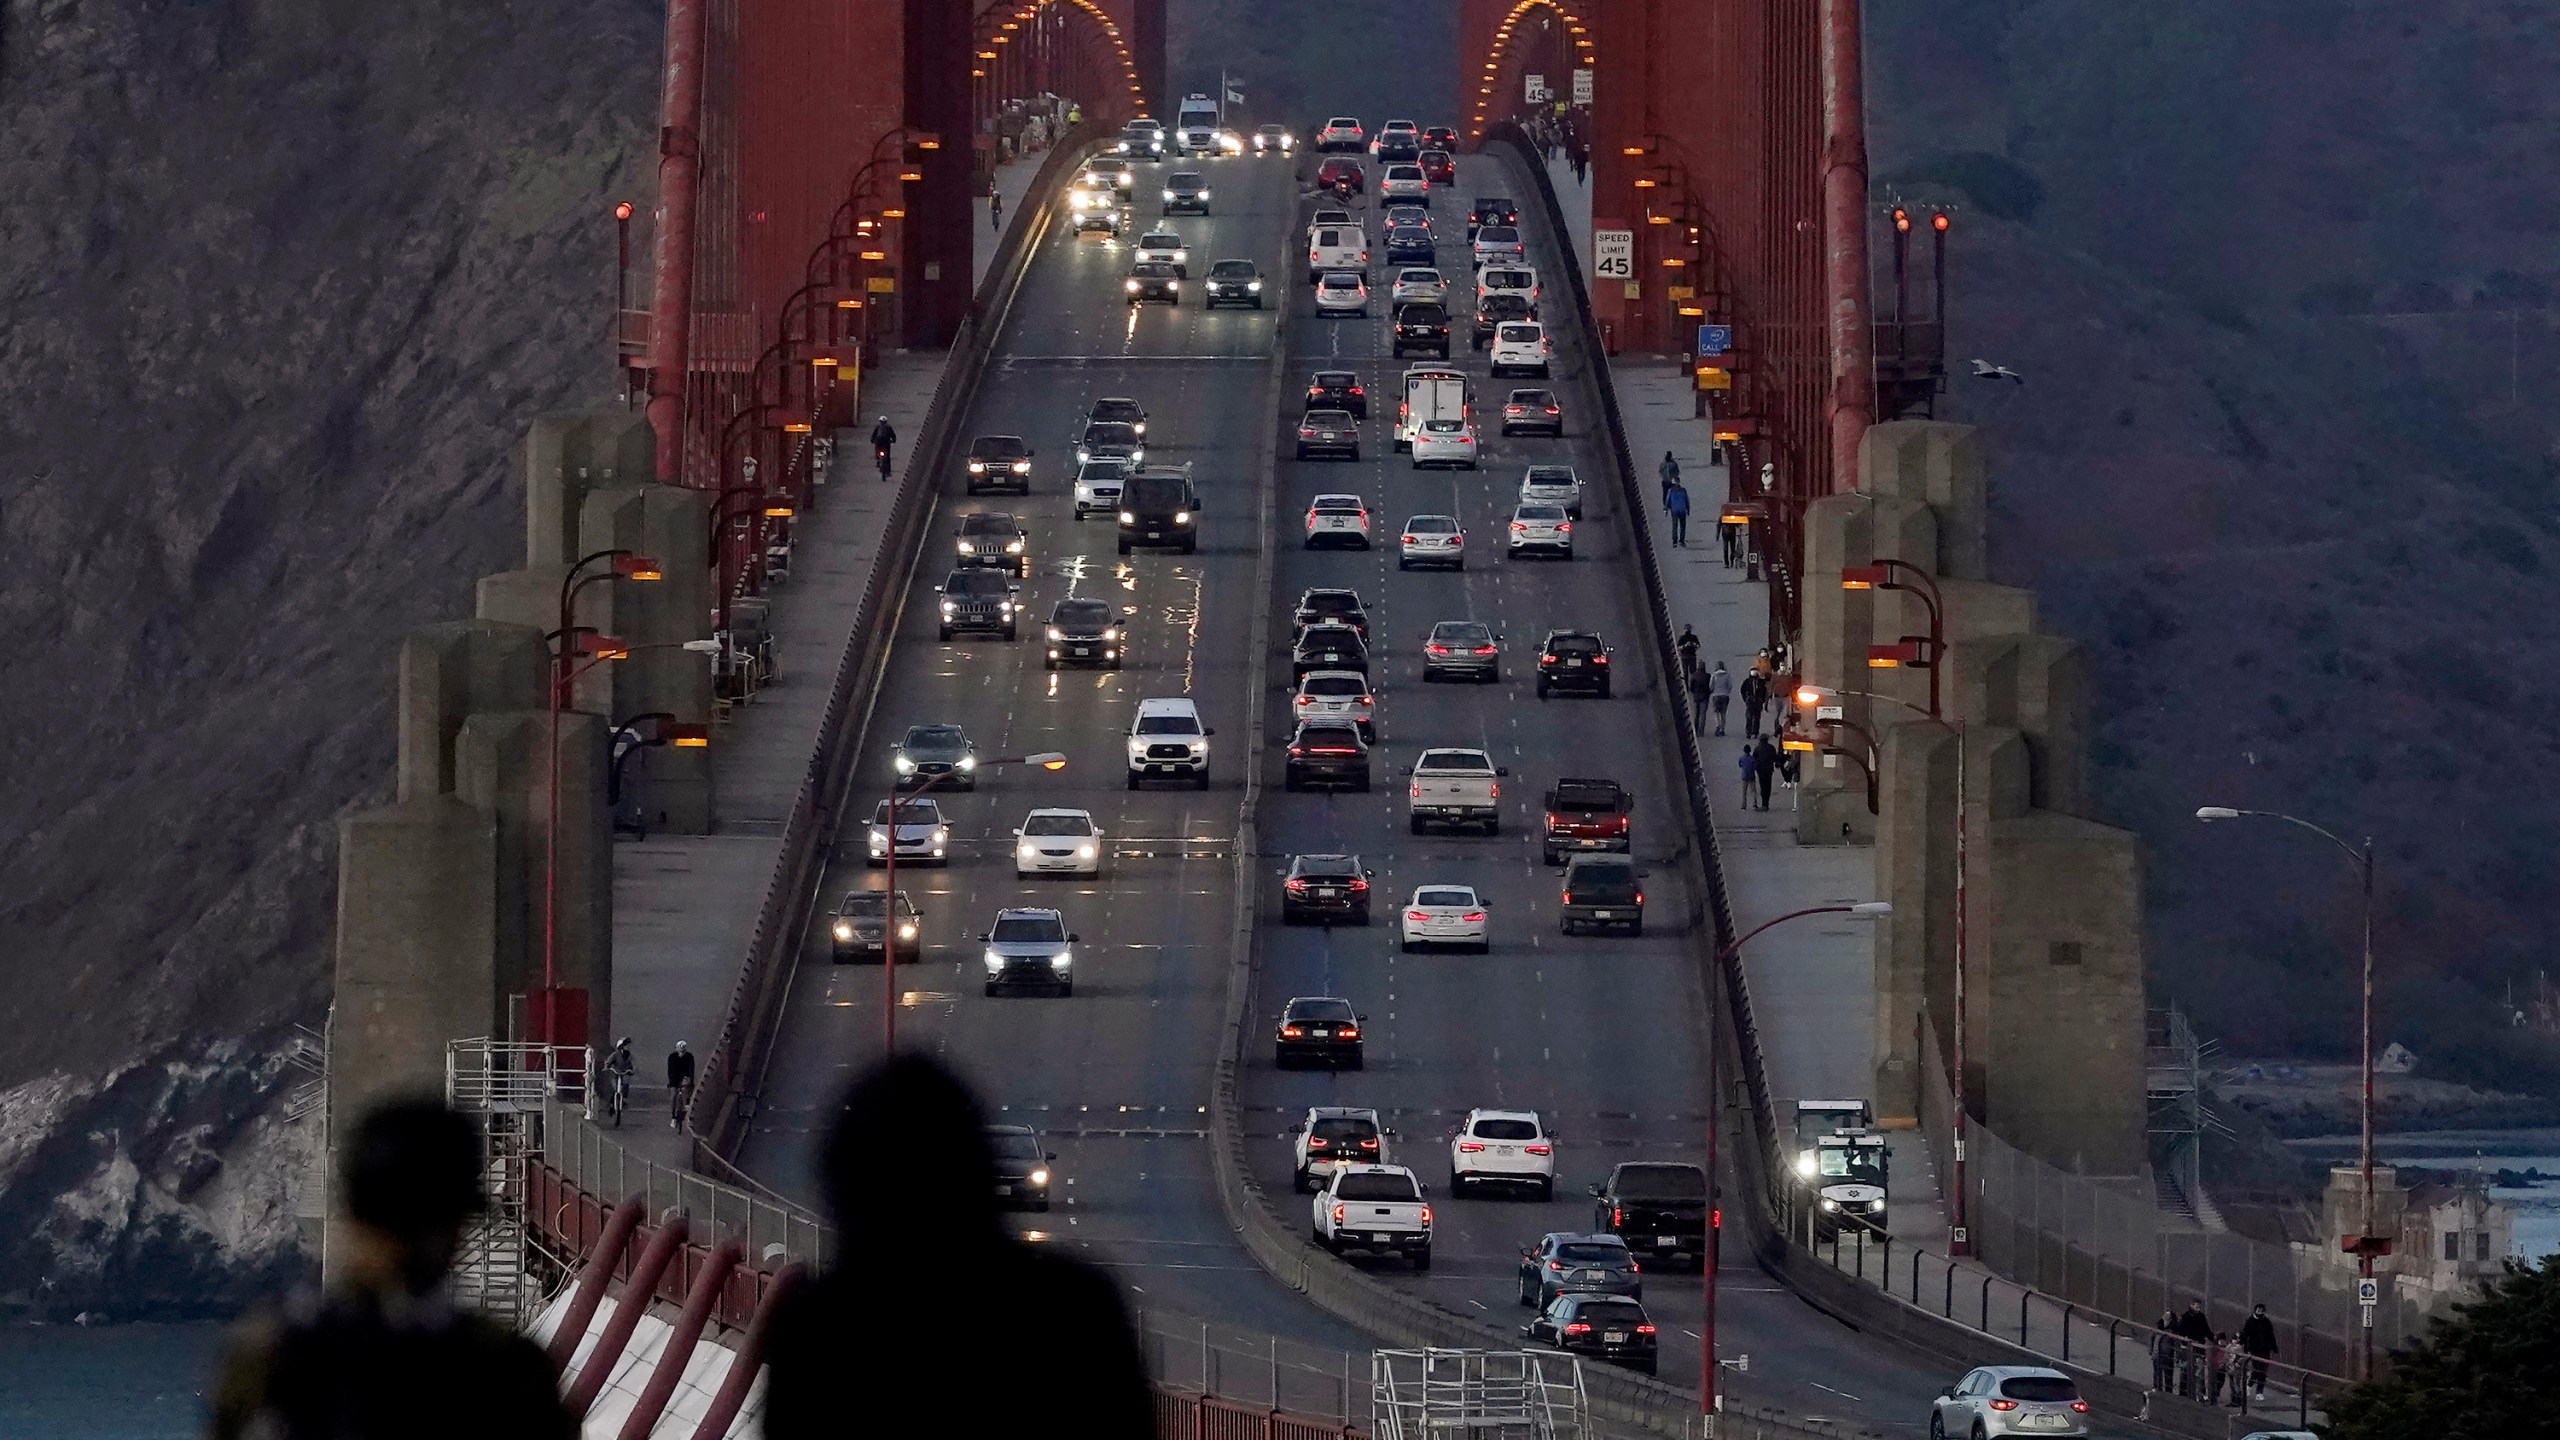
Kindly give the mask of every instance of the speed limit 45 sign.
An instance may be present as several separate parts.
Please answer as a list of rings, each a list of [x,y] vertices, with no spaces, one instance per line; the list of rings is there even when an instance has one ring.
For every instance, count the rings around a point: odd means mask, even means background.
[[[1634,235],[1631,229],[1595,229],[1593,233],[1593,267],[1596,278],[1626,280],[1634,277]]]

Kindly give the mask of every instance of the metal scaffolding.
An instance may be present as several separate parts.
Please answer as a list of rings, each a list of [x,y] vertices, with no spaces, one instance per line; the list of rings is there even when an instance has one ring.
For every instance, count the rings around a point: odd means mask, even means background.
[[[1372,1434],[1381,1440],[1591,1440],[1588,1406],[1579,1359],[1553,1351],[1377,1350],[1372,1357]]]
[[[2212,1212],[2200,1179],[2203,1141],[2208,1132],[2231,1133],[2209,1110],[2207,1083],[2210,1063],[2219,1045],[2199,1038],[2187,1017],[2174,1006],[2147,1010],[2145,1068],[2148,1129],[2162,1206],[2203,1223]]]
[[[540,1154],[545,1101],[551,1096],[584,1097],[589,1058],[584,1047],[507,1042],[478,1038],[448,1042],[446,1097],[451,1108],[476,1120],[483,1137],[483,1187],[487,1205],[464,1236],[451,1276],[454,1300],[514,1329],[523,1329],[534,1309],[525,1209],[527,1156]]]

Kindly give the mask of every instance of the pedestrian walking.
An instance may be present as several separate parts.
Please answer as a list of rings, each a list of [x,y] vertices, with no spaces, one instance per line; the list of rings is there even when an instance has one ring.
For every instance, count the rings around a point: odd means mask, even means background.
[[[671,1108],[671,1128],[681,1130],[684,1114],[692,1094],[696,1075],[696,1057],[690,1052],[688,1042],[679,1039],[667,1057],[666,1066]]]
[[[1754,777],[1757,785],[1759,810],[1769,811],[1772,788],[1777,776],[1780,753],[1767,737],[1761,737],[1753,749]]]
[[[1689,493],[1684,485],[1675,480],[1665,490],[1665,507],[1670,519],[1672,547],[1685,548],[1690,505]]]
[[[1734,682],[1732,674],[1720,659],[1707,677],[1709,701],[1714,714],[1714,735],[1721,736],[1726,734],[1727,712],[1733,694]]]
[[[995,188],[991,185],[988,202],[992,228],[1000,233],[1003,228],[1003,197],[1000,189]]]
[[[2176,1383],[2179,1342],[2174,1333],[2175,1317],[2164,1310],[2157,1323],[2158,1333],[2153,1337],[2150,1347],[2152,1366],[2151,1389],[2162,1392],[2174,1391]]]
[[[2204,1401],[2209,1405],[2221,1404],[2222,1391],[2228,1379],[2229,1357],[2236,1352],[2236,1347],[2228,1334],[2218,1332],[2207,1348],[2205,1358],[2206,1367]]]
[[[1578,186],[1587,183],[1587,173],[1589,157],[1587,148],[1577,143],[1572,150],[1571,159],[1575,177],[1575,181]]]
[[[1745,744],[1740,750],[1737,763],[1742,787],[1742,796],[1746,810],[1750,807],[1752,797],[1756,759],[1754,747]]]
[[[483,1207],[481,1138],[471,1121],[430,1098],[382,1103],[361,1118],[336,1164],[343,1211],[332,1223],[333,1257],[325,1291],[302,1295],[243,1324],[209,1396],[208,1434],[216,1440],[396,1440],[419,1436],[472,1436],[476,1440],[573,1440],[579,1427],[559,1400],[557,1376],[535,1342],[452,1302],[445,1280],[466,1225]]]
[[[2181,1341],[2178,1392],[2190,1399],[2202,1394],[2205,1354],[2214,1342],[2214,1332],[2200,1300],[2196,1298],[2181,1312],[2172,1328]]]
[[[1680,468],[1672,452],[1666,451],[1657,471],[1662,492],[1665,510],[1669,508],[1671,489],[1682,480]]]
[[[1713,701],[1709,673],[1693,663],[1687,667],[1687,687],[1690,699],[1693,738],[1704,736],[1708,711]],[[1719,724],[1721,724],[1721,706],[1717,706]]]
[[[1698,657],[1701,643],[1692,626],[1684,624],[1675,645],[1681,670],[1684,676],[1698,667]]]
[[[1744,709],[1746,738],[1759,738],[1761,731],[1762,714],[1769,696],[1768,684],[1756,670],[1745,674],[1741,682],[1740,695]]]
[[[2275,1330],[2264,1304],[2254,1306],[2250,1316],[2243,1322],[2238,1335],[2240,1347],[2248,1358],[2248,1385],[2255,1399],[2263,1400],[2269,1360],[2278,1353]]]
[[[1743,526],[1732,524],[1718,524],[1721,539],[1723,564],[1727,569],[1738,565],[1740,557]]]

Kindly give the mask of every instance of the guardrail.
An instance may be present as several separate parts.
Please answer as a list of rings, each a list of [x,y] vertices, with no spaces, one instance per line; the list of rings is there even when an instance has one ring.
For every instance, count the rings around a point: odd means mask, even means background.
[[[881,621],[903,595],[933,502],[986,364],[1052,216],[1060,178],[1097,144],[1094,127],[1084,125],[1061,136],[1031,182],[1032,201],[1009,229],[951,349],[895,499],[845,650],[839,657],[812,757],[784,823],[780,860],[768,882],[717,1039],[706,1056],[686,1118],[697,1161],[730,1170],[751,1123],[797,953],[816,895],[825,849],[836,830],[860,736],[845,733],[856,693],[876,681],[894,627]]]

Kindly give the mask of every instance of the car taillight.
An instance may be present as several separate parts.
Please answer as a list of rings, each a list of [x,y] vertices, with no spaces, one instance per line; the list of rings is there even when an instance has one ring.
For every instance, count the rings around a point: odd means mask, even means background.
[[[1622,815],[1615,818],[1611,826],[1614,831],[1623,832],[1627,830],[1629,826],[1630,817]]]
[[[1409,544],[1416,543],[1416,536],[1409,533],[1400,535],[1400,543]]]
[[[1550,415],[1558,415],[1560,412],[1559,407],[1553,406],[1548,406],[1545,412]]]
[[[1430,1224],[1433,1218],[1431,1208],[1427,1204],[1420,1207],[1420,1222],[1426,1225]]]
[[[1301,1027],[1294,1025],[1284,1025],[1281,1031],[1282,1037],[1294,1038],[1302,1036],[1303,1032]]]
[[[1409,910],[1406,914],[1406,919],[1417,922],[1427,921],[1431,918],[1427,912],[1419,910]]]
[[[1356,892],[1366,891],[1370,887],[1365,879],[1353,878],[1349,884],[1350,891]]]
[[[1292,756],[1303,756],[1306,752],[1303,747],[1296,745],[1291,745],[1287,753]]]
[[[1644,903],[1644,894],[1640,890],[1635,893],[1634,902],[1639,906]]]
[[[1651,1323],[1647,1323],[1636,1326],[1636,1334],[1652,1335],[1657,1333],[1657,1327]]]
[[[1511,523],[1510,529],[1514,532],[1525,532],[1528,527],[1524,522],[1515,521]]]
[[[1570,533],[1572,527],[1571,523],[1569,521],[1559,523],[1558,528],[1559,533]]]
[[[1310,1137],[1308,1143],[1310,1148],[1327,1148],[1330,1142],[1326,1139]]]
[[[1361,1148],[1368,1149],[1376,1149],[1379,1145],[1379,1140],[1373,1137],[1365,1139],[1361,1141]]]
[[[1356,385],[1349,388],[1348,394],[1355,396],[1360,396],[1365,394],[1364,388]]]
[[[2079,1400],[2075,1400],[2070,1403],[2072,1409],[2078,1413],[2086,1413],[2089,1407],[2085,1401]]]
[[[1414,799],[1420,799],[1420,787],[1418,781],[1409,784],[1409,798]]]
[[[1439,655],[1445,655],[1451,652],[1447,646],[1435,643],[1428,646],[1428,653]]]
[[[1606,665],[1609,659],[1604,655],[1597,655],[1590,657],[1591,663],[1598,665]]]
[[[1336,1223],[1341,1223],[1345,1215],[1345,1207],[1339,1204],[1333,1208],[1332,1217]]]
[[[1563,1333],[1567,1335],[1584,1334],[1589,1332],[1592,1328],[1588,1323],[1576,1321],[1569,1323],[1563,1327]]]
[[[1545,664],[1556,664],[1559,658],[1553,654],[1545,654],[1540,657],[1540,663]]]
[[[1496,646],[1489,644],[1474,646],[1474,653],[1480,655],[1487,655],[1496,653]]]
[[[1500,794],[1500,787],[1498,781],[1492,784],[1489,788],[1489,798],[1494,798],[1498,799]]]
[[[1457,1147],[1461,1153],[1481,1153],[1485,1148],[1483,1144],[1475,1142],[1461,1142]]]
[[[1357,698],[1357,703],[1363,705],[1373,705],[1374,701],[1372,696],[1365,694]]]
[[[1295,891],[1304,890],[1308,883],[1303,877],[1287,879],[1286,888]]]
[[[1486,919],[1486,911],[1473,911],[1464,914],[1463,919],[1470,923],[1480,923]]]
[[[2018,1408],[2018,1401],[2006,1398],[1995,1398],[1989,1401],[1989,1408],[1995,1411],[2005,1412]]]
[[[1610,1223],[1614,1226],[1623,1224],[1623,1209],[1619,1207],[1612,1207]]]
[[[1335,1032],[1335,1037],[1341,1039],[1358,1038],[1359,1032],[1355,1025],[1340,1025]]]
[[[1640,1273],[1641,1268],[1639,1263],[1631,1261],[1629,1267],[1631,1273]]]
[[[1544,1144],[1534,1144],[1525,1147],[1526,1153],[1534,1155],[1546,1155],[1551,1153],[1551,1147]]]
[[[1562,904],[1569,906],[1574,903],[1574,896],[1568,891],[1563,893],[1562,898]]]

